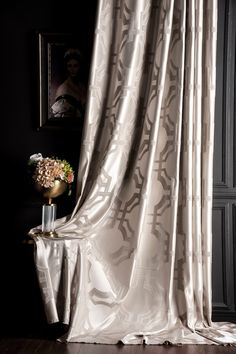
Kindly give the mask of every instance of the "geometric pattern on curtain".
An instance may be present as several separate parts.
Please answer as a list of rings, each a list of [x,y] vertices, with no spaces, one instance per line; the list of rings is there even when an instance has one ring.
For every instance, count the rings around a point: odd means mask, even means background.
[[[78,202],[70,218],[57,220],[57,230],[62,238],[53,240],[36,237],[35,260],[47,316],[49,322],[61,321],[69,324],[68,333],[59,340],[69,342],[116,343],[120,341],[131,344],[158,344],[168,341],[174,343],[216,344],[236,342],[236,326],[229,323],[212,323],[211,317],[212,187],[212,173],[216,56],[217,0],[154,0],[123,1],[99,0],[90,78],[89,92],[78,176]]]

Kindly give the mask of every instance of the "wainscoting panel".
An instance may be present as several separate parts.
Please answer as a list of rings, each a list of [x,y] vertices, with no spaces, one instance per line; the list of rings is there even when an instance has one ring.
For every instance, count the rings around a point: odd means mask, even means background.
[[[235,56],[236,48],[236,1],[232,0],[218,0],[218,31],[217,54],[217,70],[215,124],[214,168],[213,207],[213,273],[212,277],[213,293],[213,320],[219,320],[236,322],[236,212],[236,109],[236,94]]]
[[[234,276],[234,248],[232,228],[232,204],[219,201],[213,207],[213,273],[212,277],[213,293],[213,310],[215,314],[234,314],[235,306],[234,302],[235,296],[234,282],[232,280]]]

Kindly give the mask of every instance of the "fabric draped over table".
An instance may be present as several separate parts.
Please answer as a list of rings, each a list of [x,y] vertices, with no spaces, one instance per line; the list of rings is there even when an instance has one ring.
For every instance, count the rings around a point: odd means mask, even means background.
[[[212,214],[212,176],[216,57],[217,0],[211,0],[126,0],[122,1],[100,0],[98,5],[88,98],[78,174],[78,193],[77,204],[71,216],[56,221],[60,239],[48,239],[36,236],[35,261],[46,312],[49,323],[61,321],[69,325],[68,331],[60,340],[69,342],[116,343],[120,341],[131,344],[158,344],[168,341],[172,343],[216,344],[236,342],[236,326],[229,323],[211,323],[211,312]]]

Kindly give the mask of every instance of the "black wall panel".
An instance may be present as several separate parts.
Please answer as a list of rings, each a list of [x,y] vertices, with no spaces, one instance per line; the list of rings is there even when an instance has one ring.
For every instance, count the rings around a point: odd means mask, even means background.
[[[212,278],[213,292],[213,319],[218,320],[228,320],[236,322],[236,283],[235,279],[236,269],[236,260],[235,243],[236,239],[235,226],[236,221],[235,214],[236,188],[235,177],[236,157],[235,104],[236,99],[235,92],[235,83],[236,77],[235,73],[236,29],[236,1],[232,0],[225,1],[218,0],[218,33],[217,56],[217,77],[215,129],[214,171],[213,228],[213,274]]]

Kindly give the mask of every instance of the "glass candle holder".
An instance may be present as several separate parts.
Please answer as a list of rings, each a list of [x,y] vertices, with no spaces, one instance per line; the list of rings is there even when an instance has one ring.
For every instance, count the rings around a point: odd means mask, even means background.
[[[46,236],[54,236],[56,235],[55,228],[56,212],[56,208],[57,210],[56,204],[44,204],[42,207],[42,233]]]

